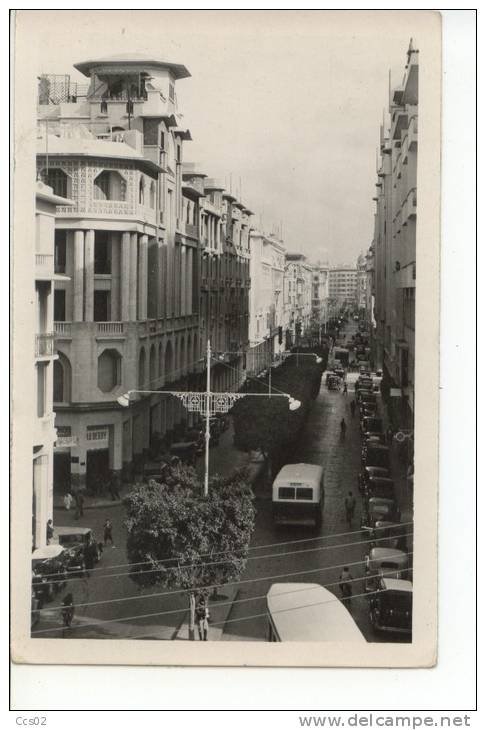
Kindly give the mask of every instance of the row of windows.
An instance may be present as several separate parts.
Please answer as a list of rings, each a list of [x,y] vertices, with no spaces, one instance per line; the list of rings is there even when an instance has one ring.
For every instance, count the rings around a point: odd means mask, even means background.
[[[93,196],[95,200],[104,201],[127,201],[127,183],[124,177],[116,171],[111,171],[105,170],[96,177],[93,184]],[[67,198],[71,196],[71,179],[61,168],[52,168],[51,169],[42,171],[41,176],[44,183],[53,189],[54,194]],[[155,208],[156,190],[156,185],[154,179],[148,186],[144,177],[142,176],[139,183],[139,190],[138,201],[140,205],[146,205],[151,208]]]

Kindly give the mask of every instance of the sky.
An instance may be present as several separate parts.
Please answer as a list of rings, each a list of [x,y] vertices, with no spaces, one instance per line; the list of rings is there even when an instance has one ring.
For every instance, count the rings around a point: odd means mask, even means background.
[[[254,213],[253,226],[281,233],[287,250],[304,252],[311,260],[328,259],[331,264],[354,263],[360,252],[365,252],[372,241],[376,160],[380,124],[388,101],[389,69],[393,87],[402,81],[410,37],[420,50],[421,12],[417,12],[305,11],[56,11],[23,11],[25,24],[32,29],[32,63],[36,73],[70,73],[73,80],[86,81],[72,66],[75,62],[122,53],[143,53],[186,65],[192,76],[175,84],[179,107],[194,139],[184,149],[184,160],[196,162],[208,176],[224,180]]]

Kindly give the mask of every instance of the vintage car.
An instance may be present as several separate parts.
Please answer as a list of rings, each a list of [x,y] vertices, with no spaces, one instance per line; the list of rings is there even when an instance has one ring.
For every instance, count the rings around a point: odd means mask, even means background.
[[[377,402],[377,397],[375,392],[373,391],[371,383],[361,383],[355,391],[357,395],[357,399],[360,403],[365,401],[375,403]]]
[[[408,579],[409,565],[409,559],[408,554],[404,551],[391,548],[381,547],[373,547],[365,557],[365,592],[374,591],[378,589],[380,579],[384,577],[388,578],[403,579]]]
[[[360,413],[360,418],[371,417],[376,416],[378,408],[376,403],[365,401],[360,403],[359,409]]]
[[[378,632],[387,632],[411,634],[412,630],[412,605],[413,589],[411,581],[392,578],[382,577],[379,581],[377,591],[370,594],[370,607],[369,611],[370,619],[373,629]]]
[[[329,373],[328,373],[326,377],[326,385],[329,391],[330,390],[338,390],[340,386],[341,380],[341,378],[335,374]]]
[[[407,539],[409,536],[410,526],[406,524],[398,524],[393,522],[383,521],[377,521],[373,530],[369,533],[370,543],[370,547],[383,547],[405,551],[406,552],[408,548]]]
[[[383,422],[381,418],[375,417],[371,417],[365,416],[360,421],[360,429],[362,434],[369,432],[376,432],[383,433]]]
[[[54,533],[59,542],[65,549],[67,556],[67,571],[70,573],[77,573],[84,572],[86,568],[85,558],[87,549],[91,549],[94,563],[99,562],[102,552],[102,546],[96,540],[92,529],[88,527],[80,527],[71,526],[67,527],[56,527]]]
[[[40,607],[46,602],[52,601],[55,595],[66,586],[66,580],[69,558],[63,546],[56,544],[52,544],[36,549],[32,554],[32,592],[34,597],[39,601]]]
[[[386,445],[386,435],[380,432],[376,431],[368,431],[360,435],[362,438],[362,443],[365,443],[367,439],[372,439],[375,441],[384,445]]]
[[[401,514],[397,503],[394,499],[378,497],[371,497],[363,501],[363,508],[361,518],[361,529],[371,534],[376,527],[378,522],[400,523]]]
[[[389,470],[390,468],[390,451],[389,447],[379,443],[373,442],[368,444],[363,445],[361,453],[361,461],[362,467],[371,466],[376,466],[385,468]]]
[[[372,497],[392,499],[396,499],[395,488],[395,483],[390,477],[374,477],[369,478],[363,490],[363,495],[366,500]]]
[[[371,478],[378,477],[389,477],[390,473],[388,469],[381,467],[364,467],[360,472],[358,478],[358,486],[361,492],[364,492],[366,488],[366,485]]]

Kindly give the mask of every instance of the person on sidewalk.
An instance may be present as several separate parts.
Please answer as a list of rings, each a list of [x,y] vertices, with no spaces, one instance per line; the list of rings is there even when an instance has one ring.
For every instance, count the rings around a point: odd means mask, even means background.
[[[344,501],[345,505],[345,511],[346,521],[350,528],[351,527],[354,516],[356,501],[351,491],[349,491],[347,496],[346,496]]]
[[[106,547],[108,542],[109,540],[113,548],[114,546],[112,534],[112,524],[110,520],[106,519],[104,523],[103,529],[104,531],[104,546]]]
[[[46,530],[46,542],[49,546],[54,536],[54,532],[53,521],[54,520],[50,519],[47,521]]]
[[[348,566],[345,566],[340,576],[339,581],[339,585],[341,593],[343,599],[350,599],[352,596],[352,575],[350,571]]]
[[[195,615],[198,628],[199,638],[202,641],[207,641],[208,630],[209,612],[204,595],[200,595],[197,603]]]
[[[341,439],[344,440],[346,435],[346,428],[347,430],[346,422],[344,418],[343,417],[340,423],[340,431]]]
[[[344,380],[343,385],[343,395],[346,395],[347,397],[348,389],[348,388],[346,380]]]
[[[356,408],[356,402],[354,398],[352,401],[351,399],[350,405],[351,415],[354,420]]]
[[[64,497],[63,502],[64,502],[64,506],[67,511],[70,511],[71,506],[73,501],[73,497],[69,491]]]
[[[386,432],[386,437],[387,443],[390,447],[391,446],[393,442],[394,434],[393,429],[389,426]]]

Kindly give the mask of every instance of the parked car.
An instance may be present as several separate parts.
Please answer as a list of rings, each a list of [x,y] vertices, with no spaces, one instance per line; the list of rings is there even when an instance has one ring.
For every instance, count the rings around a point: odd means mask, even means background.
[[[385,521],[391,523],[399,523],[401,515],[397,502],[393,499],[377,497],[372,497],[364,501],[361,519],[361,529],[366,532],[371,533],[376,527],[377,523]]]
[[[57,537],[60,545],[64,546],[67,556],[67,571],[71,573],[80,573],[85,571],[86,567],[85,559],[87,549],[92,549],[93,561],[95,564],[101,559],[102,549],[101,543],[97,543],[92,529],[88,527],[55,527],[55,537]]]
[[[412,630],[412,619],[413,587],[410,581],[384,577],[379,580],[378,591],[370,595],[370,608],[369,613],[372,626],[375,631],[382,632],[391,632],[411,634]]]
[[[380,547],[401,550],[406,552],[408,548],[407,539],[410,526],[404,524],[400,524],[378,520],[373,530],[369,532],[370,543],[370,547]]]
[[[364,467],[360,472],[358,479],[358,486],[361,492],[363,492],[366,490],[366,486],[369,480],[375,477],[389,477],[390,473],[388,469],[381,467]]]
[[[34,597],[39,601],[40,607],[46,602],[52,601],[55,595],[66,586],[66,580],[69,558],[63,546],[58,544],[52,544],[36,549],[32,554],[32,592]]]
[[[360,418],[371,417],[376,416],[378,407],[376,402],[366,401],[362,401],[359,406],[360,414]]]
[[[383,432],[383,422],[381,418],[375,417],[362,417],[360,424],[361,433],[363,434],[367,432]]]
[[[390,451],[389,447],[378,443],[370,443],[372,444],[366,445],[362,448],[361,459],[362,466],[374,466],[383,467],[389,470],[390,468]]]
[[[363,491],[365,499],[373,497],[379,497],[392,499],[396,499],[395,488],[395,484],[393,480],[388,477],[372,477],[367,482]]]
[[[362,443],[369,439],[373,439],[376,442],[386,445],[386,435],[380,432],[374,431],[368,431],[362,434],[361,433],[362,439]]]
[[[401,550],[383,547],[373,547],[365,557],[365,591],[376,591],[379,587],[380,580],[382,577],[408,580],[409,560],[407,553]]]

